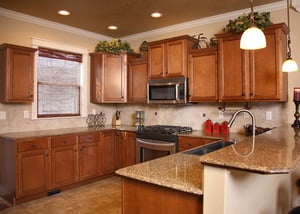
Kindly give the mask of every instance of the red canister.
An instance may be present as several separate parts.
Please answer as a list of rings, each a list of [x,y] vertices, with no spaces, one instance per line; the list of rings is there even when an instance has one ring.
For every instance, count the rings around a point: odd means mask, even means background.
[[[213,126],[213,133],[216,134],[220,134],[221,132],[221,128],[220,124],[216,122]]]
[[[213,123],[209,118],[207,121],[206,119],[205,126],[205,133],[210,134],[212,133],[213,129]]]
[[[229,134],[229,130],[228,123],[227,121],[223,121],[221,125],[221,133],[227,135],[225,134]]]

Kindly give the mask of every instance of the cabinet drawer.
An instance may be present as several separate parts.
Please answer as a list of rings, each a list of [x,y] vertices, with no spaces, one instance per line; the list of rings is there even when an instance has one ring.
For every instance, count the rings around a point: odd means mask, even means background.
[[[47,138],[38,138],[34,139],[30,139],[18,141],[18,152],[33,151],[31,150],[47,149],[48,147],[48,142]]]
[[[99,142],[100,137],[99,134],[100,133],[91,133],[87,134],[83,134],[79,136],[79,143],[88,143],[95,142]]]
[[[62,136],[52,137],[51,140],[51,147],[56,147],[70,145],[75,145],[76,143],[76,137],[75,135],[71,135],[69,136]]]
[[[179,147],[182,148],[186,148],[188,149],[204,145],[212,142],[217,141],[217,139],[202,138],[194,137],[179,137]]]

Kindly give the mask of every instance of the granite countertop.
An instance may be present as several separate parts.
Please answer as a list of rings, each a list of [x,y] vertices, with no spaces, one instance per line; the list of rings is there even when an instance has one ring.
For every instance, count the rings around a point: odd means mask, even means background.
[[[110,130],[131,131],[136,131],[136,127],[127,125],[119,126],[105,125],[107,126],[96,128],[80,127],[72,128],[58,129],[42,130],[32,131],[18,132],[4,133],[0,134],[0,139],[7,139],[14,140],[27,138],[40,137],[44,137],[62,135],[67,134],[80,133],[84,133],[98,131]]]
[[[119,175],[175,189],[182,191],[201,195],[203,194],[202,185],[203,164],[212,165],[218,167],[232,168],[257,173],[267,174],[286,173],[293,171],[300,160],[300,129],[293,129],[289,124],[269,131],[255,137],[253,152],[251,152],[253,143],[252,137],[247,137],[243,135],[231,133],[227,136],[222,136],[206,135],[201,131],[191,133],[182,135],[192,137],[209,137],[209,138],[229,140],[233,138],[238,139],[236,144],[207,154],[202,156],[188,155],[183,153],[179,153],[162,158],[142,163],[132,166],[117,170],[116,173]]]
[[[131,166],[117,170],[116,174],[129,178],[135,179],[141,181],[150,183],[182,191],[199,195],[203,195],[202,188],[202,175],[203,167],[200,162],[198,157],[196,156],[179,153],[175,154],[156,159]]]

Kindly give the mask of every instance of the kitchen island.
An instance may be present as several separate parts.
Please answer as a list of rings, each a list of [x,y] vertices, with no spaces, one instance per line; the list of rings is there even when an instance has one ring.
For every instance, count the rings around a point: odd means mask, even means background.
[[[287,213],[291,206],[291,174],[296,168],[300,159],[300,151],[299,130],[286,125],[257,136],[252,141],[252,137],[247,137],[240,135],[227,136],[229,140],[238,136],[236,144],[202,156],[196,156],[180,153],[163,158],[146,162],[125,168],[116,171],[116,173],[128,179],[174,189],[203,197],[203,213],[207,214],[218,213]],[[203,136],[203,132],[194,132],[186,135],[193,137],[199,137]],[[252,149],[252,145],[254,145],[253,153],[249,154]],[[202,213],[201,209],[198,213]]]

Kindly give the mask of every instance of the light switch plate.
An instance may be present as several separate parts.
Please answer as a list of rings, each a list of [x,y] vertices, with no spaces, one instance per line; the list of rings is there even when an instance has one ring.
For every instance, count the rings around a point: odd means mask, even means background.
[[[0,120],[6,120],[6,112],[4,111],[0,111]]]
[[[29,111],[24,111],[24,117],[25,119],[29,118]]]
[[[272,112],[270,111],[266,111],[266,120],[272,120]]]

